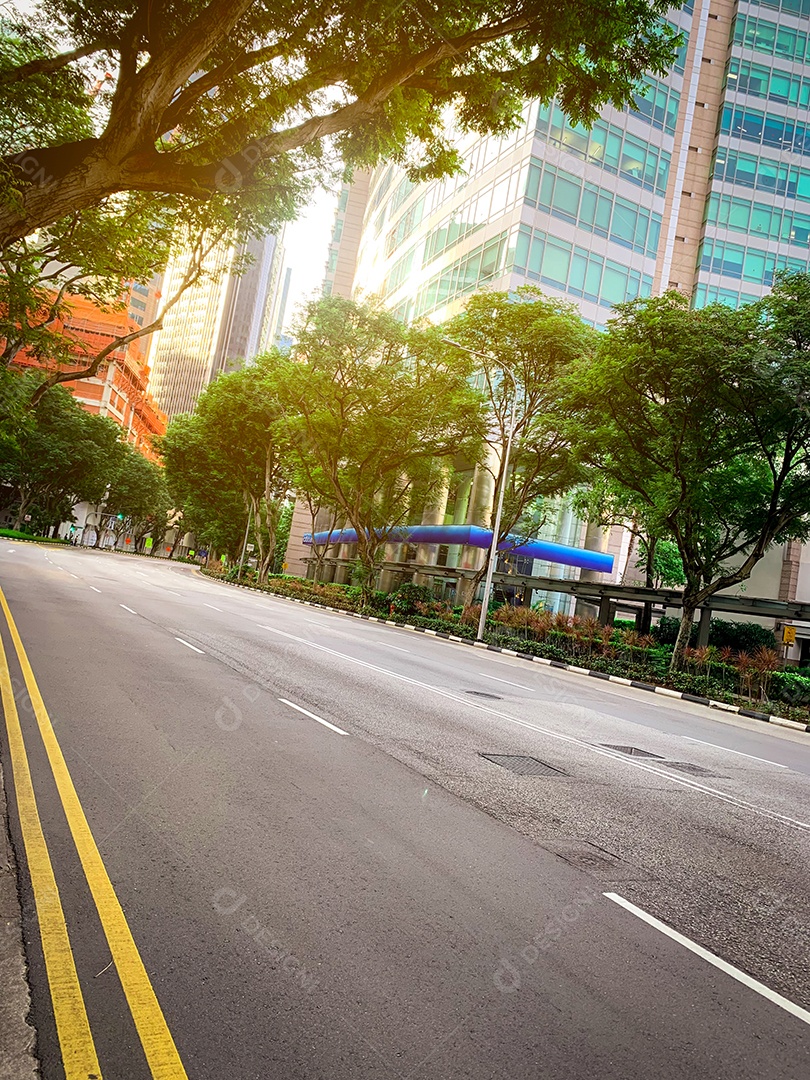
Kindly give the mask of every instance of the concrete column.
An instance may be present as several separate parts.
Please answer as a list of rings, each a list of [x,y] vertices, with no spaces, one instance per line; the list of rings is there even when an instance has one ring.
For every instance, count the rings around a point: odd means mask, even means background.
[[[473,475],[468,511],[466,517],[466,524],[487,528],[491,526],[494,486],[494,478],[484,467],[477,466]],[[466,545],[462,547],[458,567],[476,571],[483,565],[485,554],[482,549]],[[458,578],[456,598],[458,604],[468,604],[474,600],[472,593],[472,578]]]
[[[449,474],[445,468],[429,492],[422,515],[421,524],[426,525],[440,525],[444,523],[449,493]],[[415,560],[419,565],[431,566],[436,565],[439,545],[433,544],[418,544],[416,550]],[[416,573],[413,578],[414,584],[429,586],[433,583],[430,575]]]
[[[709,642],[711,611],[709,608],[702,608],[700,612],[697,646],[700,647],[707,646]]]
[[[598,612],[598,617],[599,621],[603,626],[612,627],[615,616],[615,607],[611,599],[608,595],[603,595],[600,600]]]

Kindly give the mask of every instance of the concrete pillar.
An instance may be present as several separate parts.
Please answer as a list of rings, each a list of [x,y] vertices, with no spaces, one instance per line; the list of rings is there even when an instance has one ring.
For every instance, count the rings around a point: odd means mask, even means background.
[[[477,465],[473,475],[466,524],[487,528],[491,528],[494,502],[494,476],[485,466]],[[477,570],[484,564],[485,553],[482,549],[469,546],[463,546],[459,566],[466,569]],[[473,601],[472,590],[472,578],[459,579],[457,590],[457,603],[467,604]],[[490,460],[490,465],[494,470],[497,461]],[[490,459],[495,458],[494,453],[490,450]]]
[[[709,642],[711,611],[709,608],[701,608],[700,614],[697,645],[700,647],[707,646]]]
[[[605,626],[612,627],[615,616],[615,607],[611,599],[608,595],[603,595],[600,600],[598,614],[599,623]]]
[[[426,525],[440,525],[444,523],[449,493],[449,477],[448,472],[445,468],[430,490],[422,515],[421,524]],[[431,566],[436,565],[439,545],[433,544],[418,544],[416,550],[415,560],[419,565]],[[433,583],[430,575],[416,573],[413,578],[414,584],[429,586]]]

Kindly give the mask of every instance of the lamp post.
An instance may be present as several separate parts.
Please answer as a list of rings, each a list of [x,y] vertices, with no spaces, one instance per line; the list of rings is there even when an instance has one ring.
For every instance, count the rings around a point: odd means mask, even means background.
[[[511,368],[501,362],[496,361],[490,355],[467,347],[450,339],[442,338],[442,342],[496,364],[511,379],[513,390],[509,426],[504,450],[503,465],[501,472],[501,481],[498,492],[495,518],[482,599],[482,604],[477,633],[477,640],[482,640],[484,635],[489,604],[498,551],[498,542],[509,462],[516,422],[517,381]]]

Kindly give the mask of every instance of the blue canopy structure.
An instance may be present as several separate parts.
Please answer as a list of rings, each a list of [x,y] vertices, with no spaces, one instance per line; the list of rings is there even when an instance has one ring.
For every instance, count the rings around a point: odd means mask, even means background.
[[[510,535],[498,545],[498,550],[553,563],[609,574],[613,569],[613,555],[535,539],[524,541],[521,537]],[[387,535],[387,543],[459,544],[488,549],[492,542],[492,530],[466,525],[416,525],[396,528]],[[351,528],[337,531],[305,534],[303,541],[305,545],[342,544],[357,543],[357,532]]]

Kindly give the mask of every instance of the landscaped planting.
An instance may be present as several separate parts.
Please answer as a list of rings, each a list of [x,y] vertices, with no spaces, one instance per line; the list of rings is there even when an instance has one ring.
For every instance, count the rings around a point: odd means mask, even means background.
[[[758,710],[805,722],[810,721],[810,678],[794,670],[784,670],[772,634],[758,625],[712,620],[712,636],[720,640],[740,640],[751,644],[751,651],[713,644],[686,649],[684,670],[674,673],[668,672],[672,651],[668,622],[644,636],[626,625],[605,627],[597,619],[563,615],[531,608],[503,605],[490,611],[485,639],[490,644],[608,674],[749,708],[754,704]],[[375,592],[363,613],[474,640],[480,614],[480,604],[460,608],[432,598],[429,588],[406,583],[393,593]],[[262,591],[346,611],[361,612],[361,589],[356,586],[317,583],[301,578],[282,575],[269,578]],[[258,589],[253,571],[242,573],[241,584]],[[204,571],[211,576],[233,581],[239,576],[234,572]]]

